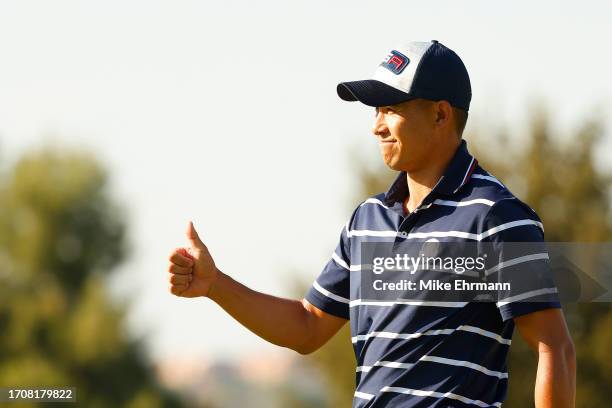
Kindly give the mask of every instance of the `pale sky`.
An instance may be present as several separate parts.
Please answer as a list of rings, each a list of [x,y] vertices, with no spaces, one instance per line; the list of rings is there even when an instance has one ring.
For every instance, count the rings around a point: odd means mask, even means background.
[[[166,258],[171,249],[186,242],[183,236],[187,221],[192,219],[222,270],[254,289],[287,296],[296,273],[309,283],[317,276],[333,250],[341,228],[351,213],[350,202],[355,184],[347,154],[354,146],[373,163],[381,159],[370,131],[373,110],[338,100],[335,91],[337,82],[368,78],[391,47],[403,41],[437,39],[460,54],[471,76],[473,96],[466,139],[477,123],[505,123],[520,130],[530,101],[539,98],[551,105],[559,135],[596,111],[605,115],[612,130],[612,60],[608,52],[612,35],[612,3],[608,1],[420,2],[401,1],[217,2],[175,1],[36,1],[0,2],[0,150],[3,160],[14,160],[25,150],[48,144],[94,150],[110,171],[112,195],[127,209],[133,252],[113,283],[115,295],[130,300],[129,330],[135,334],[149,333],[147,343],[154,357],[238,358],[250,352],[269,352],[277,349],[246,331],[209,300],[178,299],[167,292]]]

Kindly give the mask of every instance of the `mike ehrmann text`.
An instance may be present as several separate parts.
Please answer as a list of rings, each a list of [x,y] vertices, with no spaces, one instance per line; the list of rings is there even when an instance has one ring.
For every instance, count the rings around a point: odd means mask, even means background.
[[[442,291],[456,290],[459,291],[511,291],[511,284],[508,282],[469,282],[465,280],[456,280],[452,282],[443,282],[439,280],[419,280],[416,282],[406,279],[394,282],[385,282],[382,280],[375,280],[373,283],[374,290],[381,291],[406,291],[419,290]]]

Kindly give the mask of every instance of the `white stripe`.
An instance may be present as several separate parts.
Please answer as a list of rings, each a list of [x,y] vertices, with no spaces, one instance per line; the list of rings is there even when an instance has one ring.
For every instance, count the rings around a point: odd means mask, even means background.
[[[443,231],[421,232],[410,233],[406,235],[402,235],[400,232],[391,230],[380,231],[362,230],[355,230],[349,231],[349,236],[362,236],[385,237],[394,237],[398,236],[407,239],[426,238],[437,237],[435,238],[452,237],[456,237],[479,241],[497,233],[511,228],[529,225],[533,225],[538,227],[543,230],[543,226],[541,222],[529,219],[523,219],[506,223],[492,228],[482,233],[478,234],[460,231]]]
[[[459,231],[434,231],[430,232],[419,232],[407,234],[406,239],[425,238],[436,237],[456,237],[475,240],[478,240],[478,234],[471,233]]]
[[[502,344],[509,345],[511,344],[511,339],[507,339],[497,334],[477,327],[466,325],[461,325],[455,329],[447,329],[429,330],[422,332],[406,333],[384,332],[385,331],[377,332],[373,332],[361,335],[358,335],[351,338],[352,343],[356,343],[359,341],[365,341],[371,338],[402,339],[407,340],[418,338],[422,336],[447,335],[451,334],[456,331],[465,331],[481,335],[495,340]]]
[[[352,272],[358,272],[362,270],[365,267],[367,271],[371,271],[372,269],[372,265],[370,264],[360,265],[362,264],[350,264],[352,265],[348,265],[348,270]],[[340,264],[340,266],[345,267],[343,268],[347,269],[344,265]],[[332,257],[333,259],[333,254]]]
[[[441,231],[427,232],[411,233],[404,236],[401,232],[390,230],[382,231],[360,230],[350,230],[347,236],[360,236],[383,237],[401,237],[406,239],[436,237],[457,237],[476,240],[479,234],[476,234],[458,231]]]
[[[369,272],[372,270],[372,265],[370,264],[363,265],[359,264],[355,264],[347,265],[347,263],[334,252],[332,255],[332,259],[342,267],[352,272],[356,272],[361,271],[365,266]]]
[[[440,357],[425,355],[418,360],[421,361],[426,361],[450,365],[470,368],[481,372],[487,375],[496,377],[501,379],[508,378],[508,373],[501,372],[490,370],[483,366],[467,361],[451,359]]]
[[[411,363],[404,363],[389,361],[377,361],[371,366],[359,366],[356,368],[356,372],[368,372],[374,367],[400,368],[410,368],[415,365]]]
[[[548,253],[538,253],[536,254],[527,255],[520,257],[514,258],[510,260],[501,262],[498,264],[490,268],[485,271],[485,276],[488,276],[493,273],[501,269],[523,263],[535,260],[549,259]]]
[[[452,201],[436,199],[433,203],[434,204],[447,206],[460,207],[476,204],[483,204],[489,206],[493,206],[495,202],[490,200],[484,199],[477,199],[462,201]]]
[[[414,213],[420,211],[424,209],[430,208],[434,203],[433,202],[425,206],[422,205],[417,208],[412,212]]]
[[[402,339],[407,340],[422,337],[420,336],[446,334],[450,334],[456,330],[454,329],[441,329],[437,330],[429,330],[424,332],[406,333],[384,332],[373,332],[366,334],[362,335],[358,335],[351,338],[353,344],[359,341],[363,341],[373,337],[375,338],[398,339]]]
[[[380,306],[408,305],[417,306],[449,307],[453,307],[457,308],[464,307],[469,302],[447,302],[425,301],[404,301],[400,300],[396,301],[370,301],[359,299],[350,301],[349,306],[352,307],[356,307],[361,305]]]
[[[480,241],[499,232],[512,228],[527,225],[533,225],[537,226],[543,230],[543,226],[541,222],[536,221],[529,219],[522,219],[499,225],[479,234],[475,234],[458,231],[443,231],[424,233],[414,233],[408,234],[407,238],[417,238],[438,237],[444,237],[448,236],[461,237]]]
[[[396,237],[398,234],[398,232],[393,230],[389,231],[388,230],[384,231],[362,230],[350,230],[347,235],[348,237],[355,236],[362,236],[385,237]]]
[[[500,408],[501,406],[501,402],[496,402],[492,404],[489,404],[479,400],[470,399],[466,397],[456,394],[449,392],[444,393],[433,391],[418,390],[400,387],[394,387],[386,386],[381,389],[381,392],[393,392],[411,395],[426,397],[445,398],[457,400],[467,404],[472,404],[477,406],[486,408],[492,406]]]
[[[332,255],[332,259],[339,265],[345,269],[349,270],[350,272],[350,268],[345,261],[336,254],[335,251],[334,251]]]
[[[361,399],[370,400],[374,398],[374,395],[362,392],[356,391],[354,394],[354,396]]]
[[[534,225],[538,227],[543,231],[544,230],[542,222],[535,221],[530,219],[521,219],[523,220],[518,220],[510,222],[497,226],[486,231],[480,234],[479,235],[479,241],[489,236],[504,230],[516,227],[527,225]]]
[[[374,198],[369,198],[363,202],[360,206],[362,206],[366,204],[374,204],[379,205],[386,209],[390,209],[390,207],[386,206],[381,200]]]
[[[547,294],[557,293],[557,288],[545,288],[536,290],[513,296],[504,299],[496,303],[498,307],[503,306],[509,303],[516,302],[525,299],[538,296],[540,295]]]
[[[490,376],[493,376],[501,379],[508,378],[508,373],[501,372],[490,370],[483,366],[467,361],[451,359],[440,357],[424,355],[417,361],[426,361],[455,366],[470,368],[478,371]],[[403,369],[411,368],[416,364],[412,363],[405,363],[390,361],[378,361],[370,366],[359,366],[356,368],[356,372],[369,372],[374,367],[398,368]]]
[[[498,180],[498,179],[494,177],[489,175],[473,174],[472,173],[472,178],[482,179],[486,180],[491,181],[505,188],[505,185]]]
[[[462,325],[456,330],[461,330],[479,334],[483,336],[489,337],[497,341],[502,344],[510,345],[512,340],[511,339],[507,339],[495,333],[487,331],[477,327],[468,325]]]
[[[494,206],[494,201],[486,199],[477,199],[462,201],[450,201],[437,199],[432,203],[434,204],[459,207],[464,206],[475,204],[484,204],[490,206]],[[360,207],[368,204],[372,204],[379,205],[386,209],[390,209],[390,207],[384,204],[381,200],[374,198],[369,198],[363,202]],[[420,209],[428,208],[431,204],[425,207],[419,208]],[[481,178],[475,175],[471,177]],[[493,177],[488,177],[489,179],[493,179]],[[485,175],[481,177],[486,177]]]
[[[313,287],[318,291],[327,297],[328,297],[334,300],[344,303],[349,303],[349,299],[339,296],[330,292],[324,288],[315,280],[313,284]]]

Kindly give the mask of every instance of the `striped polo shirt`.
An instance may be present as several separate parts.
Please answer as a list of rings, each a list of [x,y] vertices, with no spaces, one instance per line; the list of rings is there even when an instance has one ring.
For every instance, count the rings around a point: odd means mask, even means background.
[[[341,232],[339,242],[330,259],[305,296],[309,302],[327,313],[350,320],[351,337],[357,363],[356,386],[352,407],[500,407],[507,394],[508,376],[506,360],[514,328],[513,317],[552,307],[560,307],[558,300],[536,301],[544,293],[556,293],[552,278],[538,290],[493,302],[369,301],[362,298],[360,245],[365,242],[405,242],[409,240],[427,241],[433,239],[448,242],[544,242],[543,226],[537,214],[528,206],[516,198],[502,183],[479,166],[476,159],[468,152],[466,142],[462,141],[444,174],[418,208],[405,217],[402,204],[408,195],[406,172],[400,172],[388,191],[367,199],[357,207]],[[516,262],[530,262],[537,271],[551,271],[545,255],[496,265],[510,270]]]

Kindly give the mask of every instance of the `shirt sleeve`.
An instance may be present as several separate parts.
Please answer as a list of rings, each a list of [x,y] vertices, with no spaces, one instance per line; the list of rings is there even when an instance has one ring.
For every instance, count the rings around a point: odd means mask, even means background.
[[[483,232],[483,239],[491,249],[487,251],[491,254],[486,260],[486,280],[490,282],[509,283],[509,288],[497,292],[496,305],[504,321],[544,309],[561,307],[544,239],[544,227],[536,212],[516,198],[500,200],[491,208],[484,221]]]
[[[327,313],[349,320],[350,276],[350,248],[348,234],[349,223],[341,231],[339,242],[329,261],[325,266],[320,274],[313,283],[305,297],[308,302]]]

